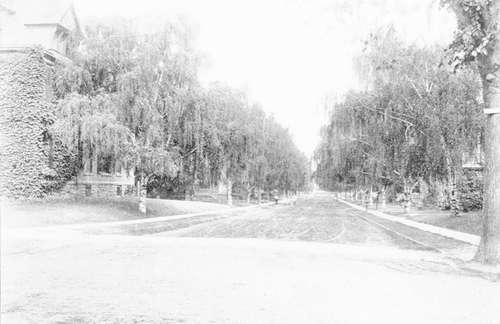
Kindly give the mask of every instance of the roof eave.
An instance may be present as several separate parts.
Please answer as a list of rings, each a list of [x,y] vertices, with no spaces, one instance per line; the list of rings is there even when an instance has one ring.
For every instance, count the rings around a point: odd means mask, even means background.
[[[68,32],[71,32],[71,30],[65,26],[59,23],[26,23],[23,25],[28,26],[54,26],[59,27],[63,29]]]
[[[4,5],[0,4],[0,10],[2,10],[6,12],[11,15],[15,14],[16,12],[13,10],[9,8]]]

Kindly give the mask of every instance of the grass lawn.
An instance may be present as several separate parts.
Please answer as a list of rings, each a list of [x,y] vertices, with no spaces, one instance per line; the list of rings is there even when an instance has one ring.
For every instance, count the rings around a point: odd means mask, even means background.
[[[229,208],[225,205],[201,202],[152,199],[147,199],[147,215],[141,214],[138,210],[138,200],[136,197],[116,198],[108,199],[87,197],[83,198],[72,197],[70,198],[56,198],[44,200],[22,201],[3,201],[1,208],[1,220],[2,226],[13,227],[38,226],[64,224],[126,220],[200,212]]]
[[[433,211],[423,211],[420,213],[417,212],[412,215],[408,215],[407,218],[429,224],[471,234],[481,235],[482,226],[481,219],[481,211],[477,211],[462,213],[458,216],[452,216],[449,211],[431,210]]]

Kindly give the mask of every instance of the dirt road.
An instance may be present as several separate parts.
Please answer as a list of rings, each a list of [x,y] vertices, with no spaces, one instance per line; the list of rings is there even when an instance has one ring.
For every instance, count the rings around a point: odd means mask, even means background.
[[[253,238],[312,241],[356,245],[390,247],[406,249],[427,250],[433,250],[432,248],[446,252],[456,250],[463,250],[472,249],[473,247],[458,241],[418,230],[399,224],[383,220],[359,211],[335,200],[333,196],[325,193],[300,198],[295,205],[281,205],[253,210],[231,217],[203,223],[173,231],[167,231],[157,234],[163,236],[237,238]]]
[[[153,235],[101,234],[63,230],[2,230],[1,297],[2,323],[486,323],[498,323],[498,301],[500,294],[500,284],[460,273],[438,253],[424,249],[352,216],[353,211],[325,197],[313,197],[299,201],[296,205],[265,209],[197,225],[174,232]],[[449,241],[442,247],[456,248]]]

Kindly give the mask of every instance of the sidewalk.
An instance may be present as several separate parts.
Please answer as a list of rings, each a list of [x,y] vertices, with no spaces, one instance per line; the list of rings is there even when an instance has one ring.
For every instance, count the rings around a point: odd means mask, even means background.
[[[412,214],[405,214],[401,212],[396,216],[394,213],[394,205],[390,205],[385,208],[376,210],[373,208],[368,208],[367,212],[380,218],[396,222],[431,233],[437,234],[463,242],[476,246],[479,246],[480,237],[477,235],[454,230],[447,228],[416,221],[411,219]],[[359,202],[353,202],[338,198],[338,200],[356,209],[364,211],[365,207]],[[392,209],[393,215],[389,214]],[[415,212],[413,215],[419,216]],[[439,217],[439,214],[435,215]]]
[[[428,232],[457,240],[474,246],[473,252],[470,248],[462,251],[446,251],[447,256],[452,258],[456,267],[475,275],[483,277],[489,280],[500,281],[500,266],[493,266],[481,264],[472,260],[475,250],[480,242],[480,236],[424,223],[411,220],[411,218],[419,218],[432,216],[437,217],[442,217],[443,213],[433,213],[430,209],[421,211],[417,210],[412,213],[406,214],[403,212],[401,207],[392,204],[383,209],[376,210],[370,207],[367,212],[380,218],[399,223]],[[348,201],[340,198],[336,198],[341,202],[361,211],[366,211],[365,207],[359,202]]]

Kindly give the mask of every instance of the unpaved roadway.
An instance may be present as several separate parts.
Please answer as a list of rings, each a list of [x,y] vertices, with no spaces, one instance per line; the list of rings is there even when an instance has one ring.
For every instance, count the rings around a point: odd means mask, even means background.
[[[327,194],[300,199],[295,206],[270,207],[163,233],[136,235],[129,234],[126,229],[117,234],[93,233],[63,229],[2,229],[1,292],[2,323],[441,323],[498,323],[498,306],[500,298],[500,284],[460,272],[441,254],[404,239],[358,218],[353,210],[334,201]],[[447,250],[466,249],[461,243],[441,239],[411,230],[407,233]]]
[[[357,210],[335,200],[331,194],[325,193],[320,193],[313,196],[307,196],[299,199],[295,205],[281,205],[240,213],[234,216],[183,228],[178,230],[168,231],[157,234],[163,236],[237,238],[255,238],[289,240],[299,240],[370,246],[393,247],[404,249],[428,250],[433,247],[444,252],[459,250],[471,250],[473,246],[451,239],[414,229],[407,226],[384,220]]]

